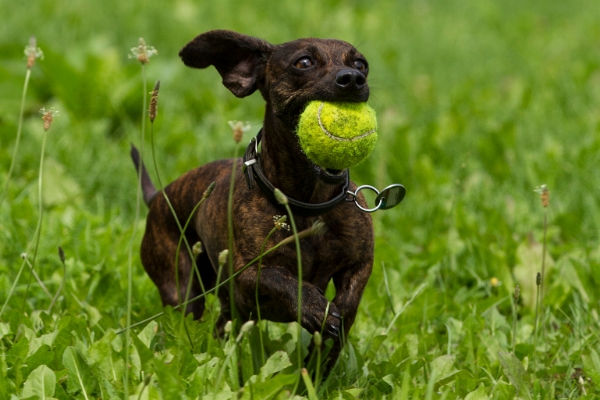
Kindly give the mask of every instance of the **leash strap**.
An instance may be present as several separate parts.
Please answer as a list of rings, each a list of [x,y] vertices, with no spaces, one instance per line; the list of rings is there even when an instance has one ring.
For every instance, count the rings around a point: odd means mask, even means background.
[[[262,138],[262,128],[256,136],[252,138],[245,152],[243,159],[244,164],[243,169],[249,189],[253,189],[255,181],[262,191],[273,204],[280,206],[275,197],[274,192],[275,188],[271,182],[265,176],[260,164],[260,153],[258,153],[258,146]],[[348,193],[350,182],[348,170],[344,170],[345,180],[340,193],[329,201],[321,203],[306,203],[293,199],[288,196],[288,203],[292,211],[295,215],[308,216],[318,216],[326,213],[348,198]]]

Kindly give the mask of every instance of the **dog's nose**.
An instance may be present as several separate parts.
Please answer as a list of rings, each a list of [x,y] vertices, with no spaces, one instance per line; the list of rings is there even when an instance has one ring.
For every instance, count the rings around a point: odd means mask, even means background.
[[[366,77],[359,71],[352,69],[343,69],[338,72],[335,79],[336,85],[343,89],[359,89],[363,87],[366,83]]]

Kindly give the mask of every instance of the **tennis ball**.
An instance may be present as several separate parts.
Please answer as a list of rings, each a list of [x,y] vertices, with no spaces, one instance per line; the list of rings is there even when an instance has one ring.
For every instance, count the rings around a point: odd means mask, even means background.
[[[301,146],[308,158],[318,166],[331,169],[342,170],[353,166],[361,162],[370,154],[374,147],[377,139],[377,124],[375,111],[366,103],[310,101],[300,116],[296,132]]]

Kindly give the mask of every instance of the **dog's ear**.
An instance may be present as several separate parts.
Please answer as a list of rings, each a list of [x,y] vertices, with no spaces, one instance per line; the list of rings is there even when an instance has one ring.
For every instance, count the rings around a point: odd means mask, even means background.
[[[237,97],[244,97],[250,95],[258,88],[258,84],[264,77],[268,59],[273,51],[274,46],[260,39],[225,30],[213,30],[200,35],[188,43],[178,54],[187,66],[198,68],[205,68],[213,64],[222,77],[223,84]]]

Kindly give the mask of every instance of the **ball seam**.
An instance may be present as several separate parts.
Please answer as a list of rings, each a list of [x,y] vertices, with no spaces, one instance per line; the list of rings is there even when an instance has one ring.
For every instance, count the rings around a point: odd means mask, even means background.
[[[318,108],[317,119],[320,127],[325,134],[329,137],[334,140],[345,142],[350,142],[359,140],[370,135],[377,131],[374,129],[358,136],[350,138],[343,138],[335,135],[327,130],[324,126],[321,120],[321,112],[325,104],[323,101]]]

